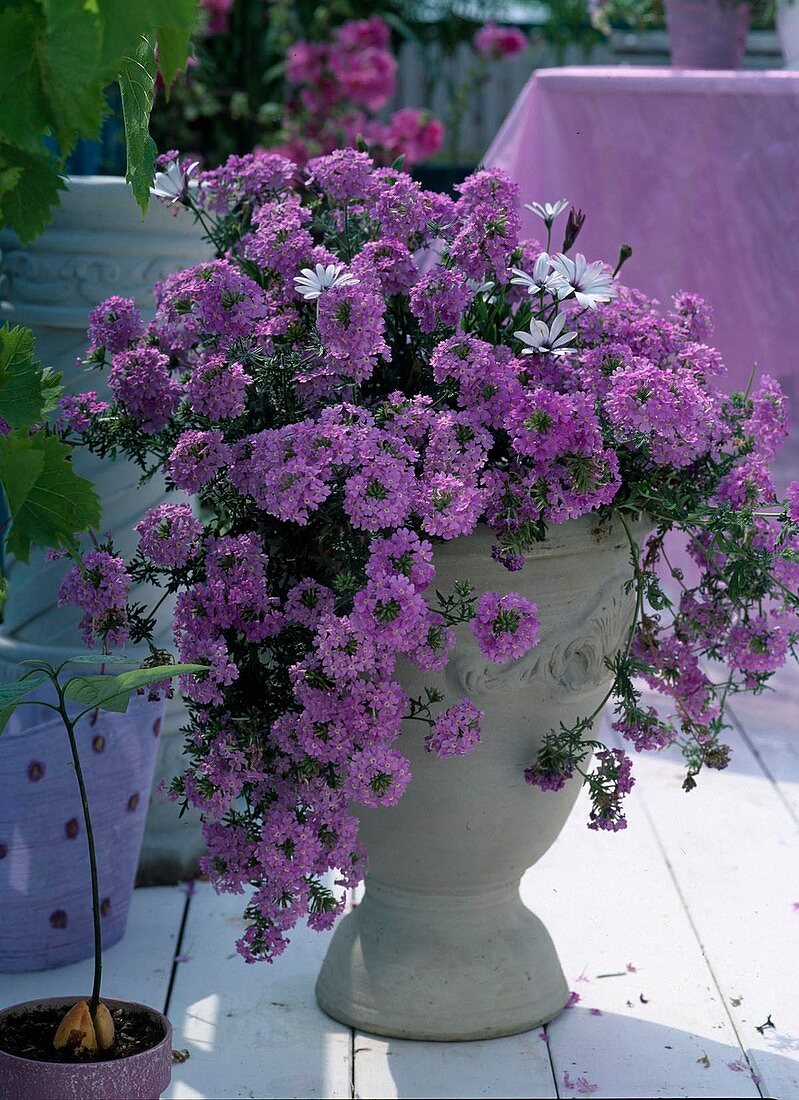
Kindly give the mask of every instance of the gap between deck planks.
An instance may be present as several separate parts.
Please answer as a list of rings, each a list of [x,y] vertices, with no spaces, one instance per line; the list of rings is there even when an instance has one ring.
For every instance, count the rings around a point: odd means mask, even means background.
[[[745,736],[735,727],[729,734],[733,760],[724,773],[702,772],[699,788],[687,796],[679,788],[678,763],[662,755],[639,760],[640,794],[707,959],[725,995],[728,1008],[753,1069],[762,1079],[762,1094],[787,1100],[799,1098],[799,991],[796,944],[799,928],[799,843],[799,830],[791,808],[799,795],[799,758],[796,754],[796,728],[765,734],[766,719],[761,714],[759,726]],[[776,1027],[757,1030],[771,1016]],[[736,718],[748,712],[741,707]],[[750,709],[744,728],[754,713]],[[761,761],[769,770],[764,776]]]

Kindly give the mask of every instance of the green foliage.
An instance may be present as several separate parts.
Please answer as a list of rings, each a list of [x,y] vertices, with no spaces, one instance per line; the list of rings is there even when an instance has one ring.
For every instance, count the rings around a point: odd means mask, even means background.
[[[103,675],[74,677],[67,682],[64,688],[64,695],[66,699],[108,711],[125,712],[132,692],[178,675],[190,675],[204,672],[207,666],[192,664],[177,664],[135,669],[116,676]],[[95,664],[104,659],[96,656],[94,660]]]
[[[557,62],[561,65],[565,62],[567,51],[570,47],[578,49],[585,58],[590,58],[593,51],[605,38],[611,32],[609,27],[599,27],[591,18],[586,0],[544,0],[544,18],[537,35],[554,51]]]
[[[161,73],[168,86],[184,65],[190,33],[196,17],[197,0],[172,0],[166,8],[161,0],[19,0],[0,9],[0,225],[10,225],[26,245],[47,226],[62,186],[58,173],[79,138],[96,138],[106,109],[104,88],[120,77],[128,148],[127,176],[142,210],[146,210],[154,158],[148,127],[156,68],[154,49],[158,48]],[[45,138],[55,140],[61,159],[47,150]]]
[[[126,178],[131,185],[136,199],[142,210],[146,211],[155,164],[156,146],[149,134],[149,116],[157,70],[151,42],[145,37],[141,37],[138,44],[129,57],[125,57],[119,76],[119,82],[125,125],[128,159]]]
[[[395,47],[412,40],[423,55],[423,84],[419,90],[421,102],[428,104],[445,77],[445,60],[453,57],[460,45],[470,41],[477,28],[488,19],[505,22],[536,14],[540,6],[533,0],[521,0],[513,5],[505,0],[470,0],[469,5],[453,0],[383,0],[379,6],[366,0],[269,0],[235,0],[229,14],[229,31],[209,35],[206,19],[201,19],[195,30],[193,53],[199,62],[189,78],[177,81],[172,94],[156,97],[151,130],[160,149],[202,150],[210,167],[219,164],[232,154],[246,154],[258,143],[267,147],[284,142],[283,123],[288,90],[284,79],[286,50],[296,40],[327,41],[341,23],[378,14],[390,27]]]
[[[40,676],[33,678],[27,678],[8,685],[0,685],[0,734],[4,730],[19,703],[36,688],[45,682],[45,677]]]
[[[20,327],[12,328],[6,323],[0,330],[0,418],[19,429],[28,429],[41,420],[43,415],[54,408],[60,391],[60,375],[41,368],[34,358],[34,338],[31,331]]]
[[[3,533],[10,551],[25,562],[32,544],[43,547],[74,546],[76,533],[100,523],[100,500],[89,482],[75,473],[70,460],[72,448],[52,434],[45,423],[46,416],[55,406],[61,391],[60,376],[42,368],[34,357],[34,338],[28,329],[6,325],[0,327],[0,416],[10,430],[0,437],[0,482],[8,515]]]
[[[39,150],[33,152],[19,148],[2,140],[2,132],[0,129],[0,226],[10,225],[25,244],[36,238],[46,227],[52,216],[52,209],[59,204],[59,191],[64,190],[64,183],[60,174],[60,163],[57,157],[42,146]]]
[[[47,680],[53,684],[59,697],[59,703],[66,701],[84,704],[86,709],[79,715],[71,719],[73,727],[88,710],[96,709],[124,713],[127,709],[132,693],[181,675],[197,675],[207,671],[207,666],[196,664],[166,664],[137,668],[117,676],[104,675],[71,677],[62,682],[61,675],[64,669],[73,664],[90,663],[94,665],[125,662],[127,658],[106,656],[99,654],[80,655],[63,662],[58,668],[41,662],[23,662],[35,666],[14,683],[0,686],[0,734],[4,729],[18,705],[24,705],[27,696]]]
[[[70,462],[72,447],[43,429],[28,438],[21,433],[13,433],[0,441],[0,481],[6,490],[12,521],[7,548],[23,561],[27,561],[32,543],[41,547],[60,546],[74,547],[76,533],[99,524],[101,512],[99,499],[90,482],[76,474]]]

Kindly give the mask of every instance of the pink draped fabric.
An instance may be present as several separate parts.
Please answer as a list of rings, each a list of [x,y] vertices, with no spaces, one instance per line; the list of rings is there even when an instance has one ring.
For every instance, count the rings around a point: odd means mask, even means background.
[[[602,258],[614,263],[621,242],[630,243],[634,253],[624,270],[624,280],[667,303],[675,290],[694,290],[708,299],[716,314],[716,344],[727,362],[731,387],[743,387],[754,365],[778,378],[799,407],[799,72],[706,72],[665,69],[592,67],[541,70],[527,84],[485,157],[486,165],[502,167],[522,185],[523,201],[553,201],[564,196],[588,214],[578,247],[589,259]],[[525,210],[525,233],[540,238],[543,224]],[[555,246],[559,248],[565,216],[556,225]]]

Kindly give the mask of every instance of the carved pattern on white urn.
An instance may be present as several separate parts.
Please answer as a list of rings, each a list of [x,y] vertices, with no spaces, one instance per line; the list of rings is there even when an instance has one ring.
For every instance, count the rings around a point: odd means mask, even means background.
[[[565,694],[600,687],[609,677],[606,660],[613,658],[625,642],[630,625],[634,604],[633,596],[623,592],[619,580],[617,592],[609,593],[607,588],[599,594],[595,609],[584,622],[558,632],[558,640],[550,642],[545,639],[522,658],[500,665],[488,663],[481,659],[476,645],[457,647],[444,674],[450,688],[459,694],[466,694],[476,702],[535,683],[554,687]]]
[[[18,306],[31,305],[73,306],[83,313],[119,288],[142,305],[151,303],[153,285],[178,269],[183,261],[188,265],[197,257],[168,255],[143,257],[119,255],[112,257],[91,252],[67,254],[57,251],[41,249],[33,252],[4,250],[3,268],[6,281],[2,291]]]

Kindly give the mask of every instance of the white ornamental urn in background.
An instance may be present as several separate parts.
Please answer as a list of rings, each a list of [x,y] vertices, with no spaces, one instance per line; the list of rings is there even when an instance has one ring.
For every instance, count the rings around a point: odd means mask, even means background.
[[[565,824],[581,786],[576,776],[559,793],[528,786],[523,776],[549,730],[591,715],[609,688],[612,677],[604,661],[625,644],[633,620],[634,596],[624,588],[631,575],[629,543],[620,522],[599,528],[594,517],[584,517],[553,528],[519,573],[510,573],[489,557],[494,538],[487,529],[435,548],[436,588],[448,592],[456,581],[470,580],[478,591],[517,592],[538,603],[541,643],[521,659],[497,665],[486,661],[468,627],[457,627],[458,643],[444,672],[431,674],[406,665],[398,677],[410,697],[422,696],[428,683],[446,693],[447,705],[467,695],[484,713],[482,741],[470,755],[440,759],[423,750],[424,725],[409,720],[397,745],[410,761],[412,780],[396,807],[359,810],[362,838],[371,862],[363,901],[337,925],[317,983],[318,1004],[333,1018],[372,1033],[418,1040],[477,1040],[518,1033],[543,1024],[564,1009],[570,993],[549,932],[520,899],[520,876],[550,848]],[[639,541],[646,529],[635,525]]]
[[[776,11],[776,25],[785,67],[790,70],[799,70],[799,0],[778,0]]]
[[[33,329],[38,357],[44,365],[62,372],[68,393],[96,389],[103,397],[105,372],[87,372],[75,362],[86,353],[88,312],[111,294],[135,299],[147,320],[154,310],[152,286],[173,271],[202,261],[211,253],[192,217],[184,211],[178,214],[153,201],[144,222],[125,180],[114,177],[72,177],[51,225],[32,245],[23,249],[10,231],[0,233],[2,255],[1,320]],[[12,563],[8,572],[9,592],[0,629],[0,680],[13,679],[18,662],[31,656],[56,661],[84,648],[79,638],[76,609],[58,607],[58,590],[66,565],[45,562],[43,554],[33,551],[30,564]],[[138,539],[133,527],[145,510],[164,499],[164,484],[157,478],[140,488],[138,468],[124,460],[98,459],[79,448],[73,461],[77,470],[94,483],[103,504],[102,532],[110,532],[123,556],[134,551]],[[203,847],[197,818],[187,814],[179,820],[174,806],[156,792],[151,803],[141,865],[142,881],[167,882],[193,873]],[[176,700],[167,709],[155,785],[180,771],[182,705]],[[172,642],[167,627],[162,640],[168,648]]]

